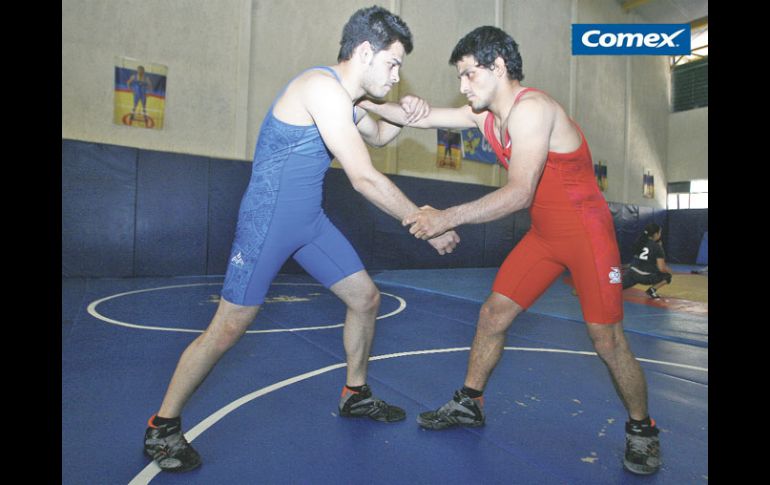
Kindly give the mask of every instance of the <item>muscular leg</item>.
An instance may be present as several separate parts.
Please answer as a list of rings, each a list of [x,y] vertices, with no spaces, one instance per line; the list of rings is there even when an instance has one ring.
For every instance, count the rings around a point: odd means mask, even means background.
[[[622,323],[610,324],[596,324],[588,323],[587,328],[595,349],[602,360],[607,366],[613,383],[620,398],[632,419],[639,420],[646,418],[648,414],[647,403],[647,388],[644,374],[638,362],[633,355],[623,332]]]
[[[180,416],[184,406],[193,393],[203,381],[226,351],[232,347],[240,338],[255,318],[260,306],[245,306],[235,305],[220,298],[220,304],[208,328],[186,348],[181,357],[174,373],[158,414],[160,417],[171,418]]]
[[[331,286],[330,290],[346,304],[347,310],[343,333],[343,341],[347,359],[347,379],[346,384],[353,387],[364,385],[367,377],[368,361],[375,332],[375,322],[380,303],[380,293],[366,271],[360,271],[347,277]]]
[[[475,390],[483,391],[492,372],[502,356],[505,340],[505,333],[515,318],[524,309],[512,300],[500,294],[493,292],[487,299],[481,308],[476,330],[470,353],[468,368],[464,385]]]
[[[453,398],[435,411],[422,412],[416,420],[423,428],[437,430],[458,426],[478,427],[484,425],[483,398],[470,390],[483,391],[492,372],[501,358],[505,341],[505,333],[517,315],[522,311],[522,307],[503,295],[493,291],[481,307],[479,318],[470,353],[467,371],[463,389],[456,391]]]

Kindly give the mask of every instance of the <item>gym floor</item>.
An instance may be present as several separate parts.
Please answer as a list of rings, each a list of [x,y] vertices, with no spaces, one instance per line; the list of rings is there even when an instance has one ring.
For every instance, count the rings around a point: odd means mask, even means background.
[[[141,453],[146,420],[156,412],[181,352],[207,326],[217,304],[222,277],[62,279],[62,483],[68,484],[381,484],[621,484],[630,483],[679,484],[708,483],[708,276],[690,274],[691,266],[671,265],[676,272],[672,285],[659,290],[664,299],[652,302],[639,287],[626,290],[624,326],[632,349],[639,360],[648,380],[650,412],[660,428],[664,467],[655,475],[641,478],[622,470],[625,411],[616,395],[605,367],[594,353],[567,275],[558,279],[540,300],[518,318],[508,333],[506,350],[485,391],[487,423],[483,428],[425,431],[414,420],[419,413],[443,405],[462,384],[480,305],[488,294],[496,269],[410,270],[371,272],[383,295],[368,380],[376,396],[405,408],[407,420],[392,424],[338,417],[337,405],[345,374],[341,331],[346,309],[335,296],[306,275],[279,275],[260,314],[245,336],[222,359],[189,402],[182,417],[187,437],[202,456],[203,466],[185,474],[164,474]]]

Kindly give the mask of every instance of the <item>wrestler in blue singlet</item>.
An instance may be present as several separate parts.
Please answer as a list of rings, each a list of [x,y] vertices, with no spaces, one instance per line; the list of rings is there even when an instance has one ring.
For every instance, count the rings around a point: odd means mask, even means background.
[[[234,304],[252,306],[262,304],[272,281],[286,260],[292,256],[311,275],[327,288],[346,277],[364,269],[362,262],[349,242],[330,221],[321,208],[323,180],[332,158],[315,124],[300,126],[284,123],[273,116],[273,107],[284,92],[280,92],[262,123],[255,152],[250,182],[241,201],[236,231],[222,293],[224,299]],[[313,67],[329,71],[340,81],[334,70],[328,67]]]
[[[146,105],[146,96],[149,85],[146,74],[140,79],[138,72],[135,76],[132,76],[132,81],[130,84],[133,93],[134,105],[134,109],[136,109],[137,104],[141,103],[144,109]]]

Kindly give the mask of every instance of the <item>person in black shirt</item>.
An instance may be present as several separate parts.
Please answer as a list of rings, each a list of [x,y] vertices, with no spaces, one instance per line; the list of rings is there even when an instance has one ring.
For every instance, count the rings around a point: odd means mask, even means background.
[[[629,268],[625,272],[622,280],[623,290],[638,284],[653,285],[645,291],[653,299],[661,298],[656,291],[663,286],[671,283],[673,271],[665,263],[665,253],[660,243],[662,228],[657,224],[650,222],[635,243],[633,251],[634,256]]]

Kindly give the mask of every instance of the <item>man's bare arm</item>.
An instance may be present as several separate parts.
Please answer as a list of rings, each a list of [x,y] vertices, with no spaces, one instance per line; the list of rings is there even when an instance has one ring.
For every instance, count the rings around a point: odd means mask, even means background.
[[[403,126],[383,118],[376,120],[369,116],[367,111],[361,107],[359,103],[356,107],[357,113],[359,113],[357,124],[358,130],[366,143],[372,146],[379,147],[384,146],[398,136]],[[420,119],[428,115],[430,111],[430,107],[423,99],[410,95],[406,95],[400,100],[398,104],[405,114],[406,121],[410,123]]]
[[[481,115],[473,112],[469,105],[456,108],[440,108],[430,107],[430,113],[426,116],[413,122],[407,113],[399,103],[376,103],[369,100],[362,100],[358,106],[391,122],[404,126],[419,128],[439,128],[456,129],[471,128],[479,126]]]
[[[382,147],[397,137],[403,127],[385,120],[374,120],[365,110],[359,109],[360,117],[356,125],[364,141],[368,144],[375,147]]]
[[[416,206],[386,177],[376,170],[372,164],[368,151],[360,134],[350,115],[353,108],[352,102],[347,94],[335,80],[319,76],[311,82],[303,95],[303,103],[312,117],[326,145],[340,163],[355,189],[380,209],[394,217],[403,218],[409,211],[416,210]]]
[[[474,201],[449,208],[443,211],[427,208],[404,219],[403,225],[412,225],[409,231],[417,237],[426,239],[463,224],[483,223],[499,219],[519,210],[530,206],[547,158],[548,149],[554,114],[547,104],[538,99],[523,99],[510,114],[507,125],[512,148],[506,185],[485,196]]]
[[[389,179],[374,168],[367,149],[360,134],[351,117],[352,103],[347,94],[335,80],[318,76],[309,86],[303,97],[303,102],[308,112],[312,117],[326,145],[340,163],[354,188],[359,193],[381,210],[395,218],[401,220],[407,215],[417,210],[417,206],[402,193]],[[460,240],[455,234],[430,242],[439,253],[450,252]]]

